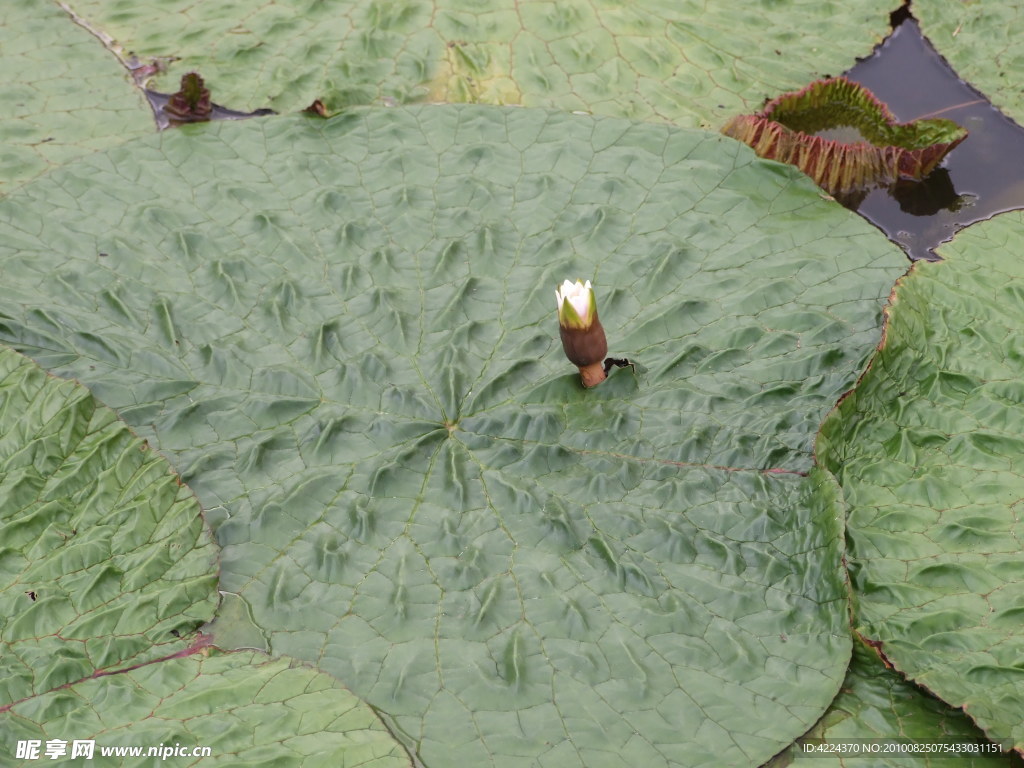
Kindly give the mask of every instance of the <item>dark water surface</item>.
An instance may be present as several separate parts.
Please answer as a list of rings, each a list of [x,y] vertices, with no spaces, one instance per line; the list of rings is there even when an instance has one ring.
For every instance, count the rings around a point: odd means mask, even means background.
[[[914,259],[936,259],[932,248],[950,239],[959,228],[1007,210],[1024,208],[1024,130],[990,104],[985,97],[961,79],[922,35],[916,21],[905,12],[894,14],[894,22],[903,17],[890,36],[869,56],[844,74],[870,89],[901,122],[933,117],[947,118],[968,129],[969,135],[923,182],[900,182],[887,189],[875,189],[861,199],[840,200],[876,225]]]

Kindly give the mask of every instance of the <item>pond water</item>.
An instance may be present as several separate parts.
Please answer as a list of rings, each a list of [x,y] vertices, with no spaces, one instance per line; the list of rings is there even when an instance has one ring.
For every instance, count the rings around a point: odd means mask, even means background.
[[[943,117],[968,128],[969,136],[947,156],[943,163],[922,182],[902,182],[840,201],[876,225],[914,259],[936,259],[933,247],[952,238],[958,229],[1006,210],[1024,208],[1024,130],[994,107],[983,95],[962,80],[922,35],[916,21],[904,10],[893,15],[894,31],[872,54],[845,73],[848,78],[869,88],[902,123],[920,118]]]

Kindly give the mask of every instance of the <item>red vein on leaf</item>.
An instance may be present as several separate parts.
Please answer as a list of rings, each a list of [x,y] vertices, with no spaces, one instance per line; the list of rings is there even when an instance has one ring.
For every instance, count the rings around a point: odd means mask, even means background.
[[[783,468],[763,468],[735,467],[653,458],[645,458],[624,454],[609,452],[580,450],[579,453],[591,455],[598,455],[644,462],[653,462],[671,466],[700,468],[732,472],[755,472],[765,474],[782,474],[808,477],[808,472]]]
[[[178,658],[183,658],[200,653],[213,645],[213,636],[199,633],[195,641],[189,646],[183,650],[144,662],[138,663],[124,668],[111,670],[96,670],[92,674],[74,681],[69,682],[50,690],[34,694],[0,707],[0,713],[6,712],[18,704],[39,696],[70,688],[89,680],[126,673],[154,664]]]
[[[967,107],[986,102],[986,99],[977,99],[975,100],[969,101],[949,106],[942,109],[927,113],[914,118],[914,120],[930,119],[943,114],[960,108]]]

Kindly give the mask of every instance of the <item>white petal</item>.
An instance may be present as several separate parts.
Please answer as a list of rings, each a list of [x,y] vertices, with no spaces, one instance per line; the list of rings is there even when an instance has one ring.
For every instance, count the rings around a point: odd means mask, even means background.
[[[583,319],[591,313],[590,300],[592,288],[590,279],[585,282],[578,280],[574,282],[566,279],[556,291],[556,301],[560,310],[565,300],[569,301],[578,315]]]
[[[589,295],[583,294],[579,294],[569,297],[571,303],[577,314],[581,318],[586,318],[588,314],[589,302]]]

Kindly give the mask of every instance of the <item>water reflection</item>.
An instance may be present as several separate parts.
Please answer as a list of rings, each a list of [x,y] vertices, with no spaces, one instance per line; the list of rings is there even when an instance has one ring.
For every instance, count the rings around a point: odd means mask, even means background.
[[[936,259],[932,248],[951,238],[958,229],[1006,210],[1024,208],[1024,130],[992,106],[984,96],[960,79],[921,34],[916,21],[907,15],[873,54],[845,73],[846,77],[869,88],[901,122],[930,117],[944,117],[967,128],[971,134],[927,178],[919,182],[901,181],[887,188],[858,193],[839,200],[871,221],[905,249],[912,259]]]

